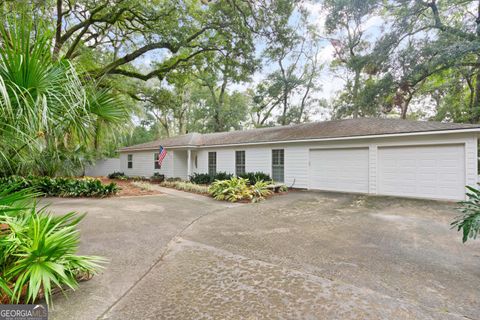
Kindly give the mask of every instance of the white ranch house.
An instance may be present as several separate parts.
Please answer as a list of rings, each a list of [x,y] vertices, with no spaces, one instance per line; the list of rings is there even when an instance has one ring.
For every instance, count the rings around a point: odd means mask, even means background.
[[[477,184],[477,142],[480,131],[480,125],[399,120],[393,119],[363,119],[329,121],[260,129],[206,134],[193,133],[127,147],[120,149],[120,171],[130,176],[151,176],[156,172],[166,176],[186,179],[194,173],[211,173],[224,171],[235,174],[260,171],[271,175],[275,181],[284,183],[290,187],[346,192],[437,199],[460,200],[465,198],[465,186]],[[160,169],[156,163],[156,154],[160,145],[164,146],[168,153]]]

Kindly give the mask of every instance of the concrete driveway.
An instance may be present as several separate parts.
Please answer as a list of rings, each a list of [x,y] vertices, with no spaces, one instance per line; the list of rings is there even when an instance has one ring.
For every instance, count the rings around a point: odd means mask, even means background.
[[[57,213],[73,210],[90,212],[82,225],[82,252],[108,257],[111,262],[102,274],[82,284],[80,290],[54,299],[53,319],[477,319],[480,303],[480,241],[461,244],[460,235],[448,227],[456,213],[453,204],[439,202],[329,193],[293,192],[261,203],[232,206],[199,196],[173,192],[169,195],[95,200],[53,200],[53,208]]]

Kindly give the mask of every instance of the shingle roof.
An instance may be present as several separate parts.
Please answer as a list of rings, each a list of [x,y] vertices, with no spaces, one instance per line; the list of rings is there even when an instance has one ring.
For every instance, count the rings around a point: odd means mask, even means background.
[[[120,151],[156,149],[161,145],[167,147],[196,146],[196,147],[205,146],[226,145],[284,141],[349,137],[362,136],[413,133],[456,130],[467,129],[480,129],[480,125],[472,124],[446,123],[427,121],[416,121],[393,119],[371,118],[359,118],[354,119],[326,121],[274,127],[263,128],[240,131],[235,131],[203,134],[193,133],[162,139],[155,141],[122,148]]]

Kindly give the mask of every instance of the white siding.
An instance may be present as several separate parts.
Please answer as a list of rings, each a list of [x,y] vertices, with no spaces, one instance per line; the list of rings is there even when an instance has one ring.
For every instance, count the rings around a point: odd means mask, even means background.
[[[120,158],[120,169],[128,176],[137,176],[150,177],[156,172],[163,174],[167,177],[173,177],[173,151],[167,151],[167,155],[163,161],[161,169],[154,169],[154,154],[158,151],[133,151],[129,152],[121,153]],[[131,169],[127,168],[127,164],[128,154],[133,154],[133,166]]]
[[[217,163],[216,172],[221,172],[234,173],[235,171],[235,149],[220,149],[215,151],[217,152],[216,159]]]
[[[106,176],[111,173],[120,171],[120,159],[118,158],[108,158],[106,159],[102,159],[96,160],[95,164],[86,166],[85,169],[85,175],[88,176]]]
[[[478,161],[478,140],[476,136],[471,136],[466,139],[465,152],[465,159],[466,181],[465,179],[466,184],[473,187],[477,187]]]
[[[207,150],[203,149],[202,149],[195,152],[197,159],[197,166],[194,165],[192,168],[193,168],[193,172],[198,173],[207,173],[208,171],[208,154]]]
[[[245,156],[246,172],[263,172],[271,175],[271,149],[267,146],[258,146],[254,147],[246,147],[242,149],[237,147],[237,150],[245,150]]]
[[[288,186],[292,186],[302,188],[308,187],[309,179],[308,175],[309,157],[309,148],[302,145],[292,145],[285,149],[285,182]]]
[[[173,154],[173,177],[178,178],[182,178],[180,179],[186,180],[188,179],[187,168],[188,164],[187,157],[187,151],[183,150],[176,150],[172,152]]]

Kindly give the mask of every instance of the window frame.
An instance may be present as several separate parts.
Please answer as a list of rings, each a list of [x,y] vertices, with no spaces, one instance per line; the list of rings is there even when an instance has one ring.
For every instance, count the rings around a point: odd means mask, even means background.
[[[271,156],[271,176],[274,181],[284,183],[285,181],[285,149],[272,149]],[[282,179],[275,179],[274,175],[275,169],[281,169],[281,173]]]
[[[236,150],[235,153],[235,172],[236,176],[238,176],[246,173],[246,154],[245,150]],[[239,159],[238,155],[240,154],[243,155],[241,160],[243,160],[243,163],[240,163],[240,165],[238,161]]]
[[[209,151],[208,154],[208,173],[210,176],[214,176],[217,172],[217,152],[215,151]],[[213,164],[210,162],[214,161],[214,163]]]
[[[154,154],[154,170],[160,170],[161,168],[161,167],[158,162],[158,158],[159,154],[160,153],[156,152]]]
[[[132,169],[133,167],[133,154],[127,154],[127,169]]]

